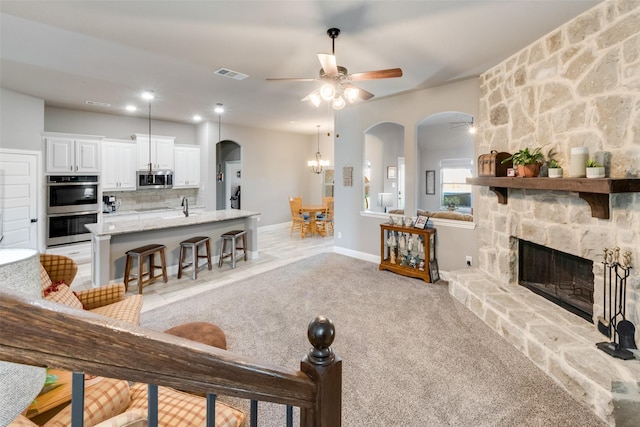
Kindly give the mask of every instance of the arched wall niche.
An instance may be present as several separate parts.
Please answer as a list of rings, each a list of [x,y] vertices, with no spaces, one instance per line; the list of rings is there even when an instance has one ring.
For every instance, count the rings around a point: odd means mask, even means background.
[[[466,163],[461,159],[469,159],[472,168],[475,168],[476,161],[474,157],[474,136],[470,131],[474,119],[472,115],[464,112],[448,111],[433,114],[418,122],[416,129],[416,178],[417,186],[416,205],[417,209],[434,212],[447,209],[443,203],[442,184],[442,168],[446,163],[461,164]],[[427,171],[433,171],[436,180],[427,189]],[[455,210],[465,213],[471,213],[471,208],[458,208]]]
[[[403,208],[405,194],[404,189],[404,135],[405,131],[404,126],[394,122],[381,122],[373,125],[364,131],[363,146],[364,157],[363,162],[363,186],[362,209],[367,212],[385,214],[385,208],[389,210]],[[391,206],[383,206],[382,200],[390,200]]]

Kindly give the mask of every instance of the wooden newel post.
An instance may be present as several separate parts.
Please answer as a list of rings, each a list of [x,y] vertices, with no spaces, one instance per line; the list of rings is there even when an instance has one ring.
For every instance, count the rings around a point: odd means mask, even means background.
[[[310,377],[317,385],[318,392],[315,408],[309,409],[301,409],[301,427],[341,427],[342,360],[333,351],[331,347],[335,337],[335,327],[331,320],[323,316],[318,316],[308,324],[308,338],[313,347],[307,353],[301,362],[301,371]]]

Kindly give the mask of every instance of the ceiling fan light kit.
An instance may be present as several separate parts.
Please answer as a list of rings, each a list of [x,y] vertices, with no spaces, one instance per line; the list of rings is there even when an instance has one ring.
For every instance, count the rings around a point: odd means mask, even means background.
[[[318,59],[322,67],[319,72],[319,78],[315,79],[303,78],[281,78],[267,79],[267,81],[318,81],[322,83],[321,87],[313,91],[304,97],[301,101],[311,101],[316,108],[321,104],[322,100],[329,102],[334,110],[339,110],[345,107],[347,102],[353,103],[359,100],[365,101],[370,99],[375,95],[354,85],[353,81],[359,81],[402,77],[402,70],[397,68],[349,74],[347,68],[342,66],[337,65],[335,54],[335,40],[341,32],[338,28],[331,28],[326,31],[328,35],[332,40],[332,54],[317,53]]]

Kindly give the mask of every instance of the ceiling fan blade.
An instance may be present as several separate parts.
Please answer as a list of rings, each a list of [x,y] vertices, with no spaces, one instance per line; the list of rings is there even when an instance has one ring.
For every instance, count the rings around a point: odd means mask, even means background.
[[[311,92],[301,99],[301,101],[307,101],[311,100],[311,97],[316,94],[319,94],[319,89],[315,89],[315,90]]]
[[[336,59],[334,55],[319,53],[317,55],[323,69],[326,75],[332,77],[338,76],[338,69]]]
[[[309,82],[316,81],[319,79],[313,78],[267,78],[266,81],[288,81],[305,82]]]
[[[358,90],[358,99],[365,101],[366,101],[374,97],[374,94],[371,93],[355,85],[347,83],[343,83],[343,87],[346,89],[349,88],[353,88]]]
[[[350,74],[348,77],[353,81],[358,81],[378,79],[402,77],[403,74],[401,68],[394,68],[390,69],[378,70],[373,71],[357,73]]]

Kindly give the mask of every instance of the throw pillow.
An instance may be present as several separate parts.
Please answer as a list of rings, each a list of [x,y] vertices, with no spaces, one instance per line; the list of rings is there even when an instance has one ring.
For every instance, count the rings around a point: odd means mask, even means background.
[[[63,304],[73,308],[83,309],[83,304],[64,282],[59,282],[53,284],[43,291],[44,300],[45,299]]]

